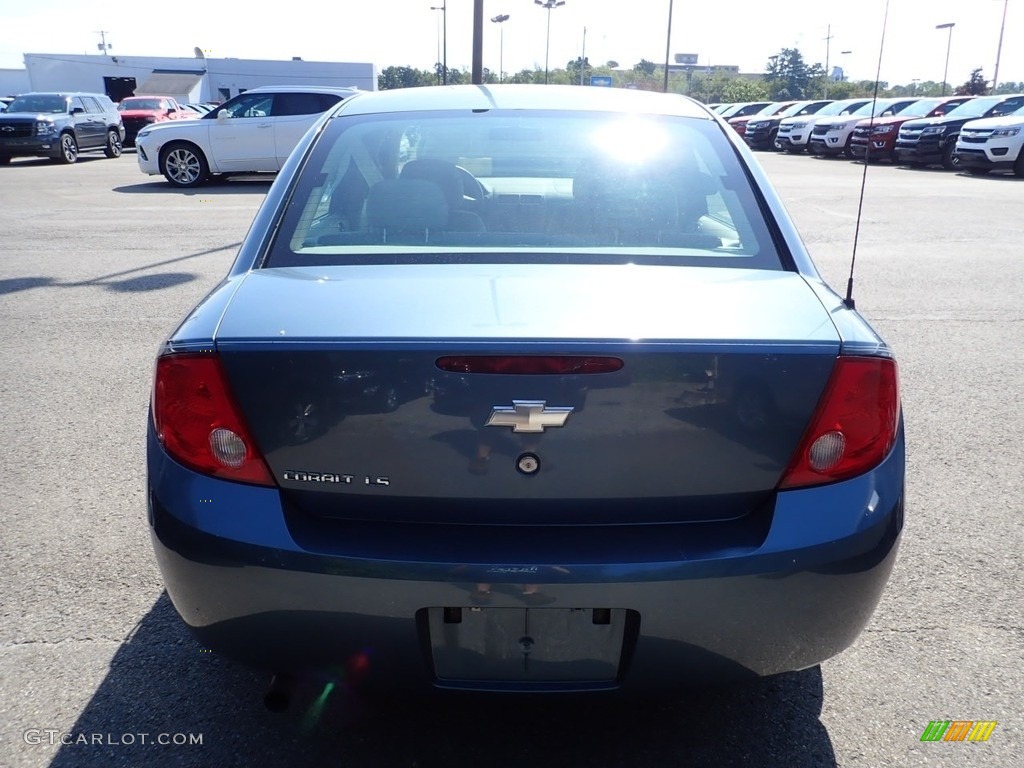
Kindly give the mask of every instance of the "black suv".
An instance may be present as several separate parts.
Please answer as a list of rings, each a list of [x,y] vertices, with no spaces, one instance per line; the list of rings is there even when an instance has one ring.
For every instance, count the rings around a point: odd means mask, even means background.
[[[905,122],[900,129],[895,146],[897,162],[911,166],[940,164],[947,170],[956,169],[959,160],[953,152],[963,124],[976,119],[1006,115],[1024,106],[1024,94],[977,97],[964,103],[941,116]]]
[[[17,97],[0,116],[0,165],[8,164],[12,157],[24,156],[37,157],[48,157],[62,163],[74,163],[82,151],[103,151],[108,158],[121,156],[124,131],[121,117],[114,104],[106,95],[93,93],[40,93],[23,94]]]

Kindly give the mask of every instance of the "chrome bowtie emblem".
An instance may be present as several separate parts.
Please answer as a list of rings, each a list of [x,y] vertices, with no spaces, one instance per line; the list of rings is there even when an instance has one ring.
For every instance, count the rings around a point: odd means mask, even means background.
[[[4,131],[5,132],[13,132],[15,131],[15,127],[11,126],[3,126],[0,130]]]
[[[495,406],[484,426],[503,426],[512,427],[512,432],[525,432],[532,433],[543,432],[546,427],[563,427],[573,407],[546,407],[545,401],[514,401],[512,407],[504,406]]]

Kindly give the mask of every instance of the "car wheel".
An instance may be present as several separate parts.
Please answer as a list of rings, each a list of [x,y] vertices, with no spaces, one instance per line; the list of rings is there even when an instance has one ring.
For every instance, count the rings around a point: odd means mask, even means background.
[[[73,135],[69,133],[63,133],[60,139],[60,151],[56,160],[61,163],[66,164],[72,164],[76,162],[78,158],[78,147],[77,142]]]
[[[851,160],[856,159],[852,149],[852,134],[847,140],[841,153],[844,157]],[[865,162],[869,162],[867,156],[865,156]]]
[[[10,164],[11,160],[11,158],[7,156],[0,156],[0,165],[6,165]]]
[[[160,169],[165,177],[171,184],[180,188],[188,188],[197,186],[205,182],[209,176],[209,170],[207,162],[201,152],[193,145],[179,142],[169,145],[160,156]]]
[[[969,174],[974,175],[987,175],[991,170],[990,168],[976,167],[970,167],[965,169]]]
[[[769,151],[777,151],[778,149],[776,142],[778,130],[772,130],[769,134],[767,149]]]
[[[954,146],[950,145],[943,152],[942,163],[942,167],[947,170],[955,170],[959,168],[959,157],[954,154]]]
[[[110,130],[107,135],[107,139],[104,150],[104,153],[107,158],[116,158],[121,156],[123,149],[122,142],[118,131],[114,130]]]
[[[1013,167],[1013,171],[1016,176],[1024,178],[1024,145],[1018,149],[1018,155]],[[2,162],[1,158],[0,162]]]

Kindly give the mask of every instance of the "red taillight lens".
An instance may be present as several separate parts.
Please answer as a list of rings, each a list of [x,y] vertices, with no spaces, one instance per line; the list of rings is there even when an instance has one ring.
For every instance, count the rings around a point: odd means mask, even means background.
[[[438,358],[435,365],[443,371],[457,373],[539,375],[564,375],[606,373],[618,371],[623,367],[623,362],[620,358],[608,357],[550,355],[541,356],[519,355],[508,356],[451,356]]]
[[[217,357],[209,354],[181,354],[163,356],[157,360],[152,405],[155,429],[165,449],[177,461],[199,472],[231,480],[264,485],[274,485],[274,481],[244,423],[229,391]]]
[[[896,438],[900,416],[900,403],[897,365],[893,359],[839,357],[823,395],[787,471],[783,475],[778,488],[783,489],[828,483],[862,474],[878,465],[890,451]]]

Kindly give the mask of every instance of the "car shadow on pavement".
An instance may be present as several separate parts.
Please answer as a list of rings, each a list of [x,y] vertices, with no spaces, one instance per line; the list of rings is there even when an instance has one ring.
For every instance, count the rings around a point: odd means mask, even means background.
[[[153,181],[143,183],[113,187],[114,192],[125,194],[174,194],[188,196],[209,197],[231,195],[266,195],[275,177],[273,174],[236,175],[225,179],[215,177],[206,183],[196,187],[183,189],[173,186],[161,177],[151,177]]]
[[[276,715],[263,706],[266,678],[202,649],[186,630],[164,592],[115,654],[105,677],[60,745],[49,768],[180,766],[290,766],[344,765],[348,768],[402,766],[429,768],[433,766],[545,767],[756,766],[760,768],[834,768],[836,761],[829,735],[819,719],[823,702],[822,676],[819,667],[743,685],[640,700],[558,694],[540,698],[511,695],[416,695],[371,699],[318,680],[299,685],[291,709]]]
[[[161,272],[122,279],[127,275],[151,270],[195,258],[239,249],[241,241],[214,248],[206,249],[186,255],[144,265],[131,269],[74,282],[58,282],[54,278],[42,276],[14,278],[0,280],[0,295],[15,293],[41,287],[54,287],[69,288],[95,286],[102,286],[112,291],[123,292],[143,292],[173,287],[198,279],[196,274],[184,272]]]

